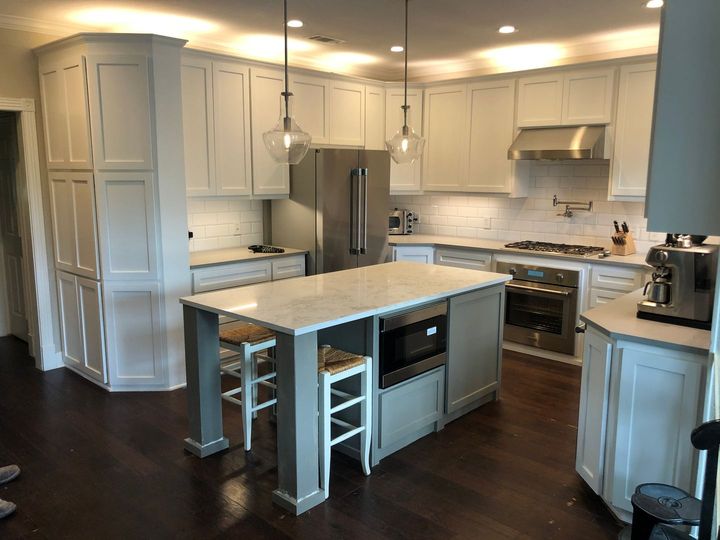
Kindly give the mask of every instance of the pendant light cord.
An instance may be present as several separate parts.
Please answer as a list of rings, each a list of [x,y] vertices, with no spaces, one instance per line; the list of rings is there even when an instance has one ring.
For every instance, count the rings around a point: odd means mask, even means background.
[[[403,127],[406,128],[407,126],[407,112],[408,108],[407,103],[407,92],[408,70],[408,63],[407,59],[408,55],[408,4],[409,0],[405,0],[405,27],[404,70],[404,104],[403,108],[404,116],[404,120]]]
[[[289,91],[288,64],[288,27],[287,22],[288,18],[287,5],[287,0],[284,0],[284,55],[285,63],[284,61],[285,81],[285,92],[283,93],[285,102],[285,119],[289,118],[289,96],[291,95]]]

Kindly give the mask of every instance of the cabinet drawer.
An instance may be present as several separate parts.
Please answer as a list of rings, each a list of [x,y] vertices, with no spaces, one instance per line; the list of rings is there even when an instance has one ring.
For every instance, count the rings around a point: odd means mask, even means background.
[[[398,246],[393,249],[393,261],[404,261],[419,262],[425,264],[433,264],[434,260],[434,248],[430,247],[416,246]]]
[[[597,288],[595,287],[617,291],[630,292],[639,288],[643,282],[643,272],[640,270],[636,270],[614,267],[593,266],[591,270],[591,288]]]
[[[271,280],[271,265],[270,261],[258,261],[254,262],[227,265],[193,271],[193,294],[262,282]]]
[[[306,274],[305,259],[305,255],[297,255],[299,256],[286,257],[282,257],[272,261],[272,279],[275,280],[284,279],[294,277],[303,276]]]
[[[590,294],[589,304],[589,308],[593,308],[603,304],[605,304],[626,294],[625,292],[616,291],[600,289],[591,289]]]
[[[492,264],[492,253],[472,250],[437,249],[435,255],[435,264],[456,267],[485,271],[490,271]]]

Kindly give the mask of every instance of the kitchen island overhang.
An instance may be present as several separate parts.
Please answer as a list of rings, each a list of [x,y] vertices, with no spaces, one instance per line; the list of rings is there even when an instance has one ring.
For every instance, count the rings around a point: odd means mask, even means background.
[[[492,327],[500,329],[491,334],[499,352],[502,341],[502,317],[504,310],[504,285],[512,276],[488,272],[406,262],[394,262],[385,264],[223,290],[181,298],[184,309],[188,408],[190,436],[185,442],[185,448],[201,458],[228,448],[229,444],[223,434],[220,388],[218,321],[220,315],[270,328],[277,333],[276,357],[277,375],[278,488],[273,494],[274,501],[297,515],[324,501],[325,495],[319,486],[317,438],[317,360],[318,332],[326,339],[341,340],[332,344],[378,359],[377,322],[379,316],[454,298],[472,298],[484,289],[493,289],[497,298],[490,312]],[[436,425],[442,427],[441,418]]]

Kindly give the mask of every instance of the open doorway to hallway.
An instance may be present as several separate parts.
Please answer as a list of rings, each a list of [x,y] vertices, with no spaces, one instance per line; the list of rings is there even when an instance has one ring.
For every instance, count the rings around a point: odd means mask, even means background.
[[[29,327],[27,313],[27,289],[28,262],[23,255],[24,221],[19,197],[22,172],[19,151],[17,121],[17,112],[0,112],[0,336],[13,335],[29,343]]]

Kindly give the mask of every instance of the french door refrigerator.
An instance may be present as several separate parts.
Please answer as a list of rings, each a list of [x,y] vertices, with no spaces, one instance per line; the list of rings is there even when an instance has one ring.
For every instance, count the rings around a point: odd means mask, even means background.
[[[307,250],[309,254],[307,264],[308,274],[316,274],[383,263],[389,261],[388,231],[390,158],[388,151],[339,149],[311,149],[299,164],[290,167],[290,199],[273,200],[271,206],[271,240],[273,244]]]

